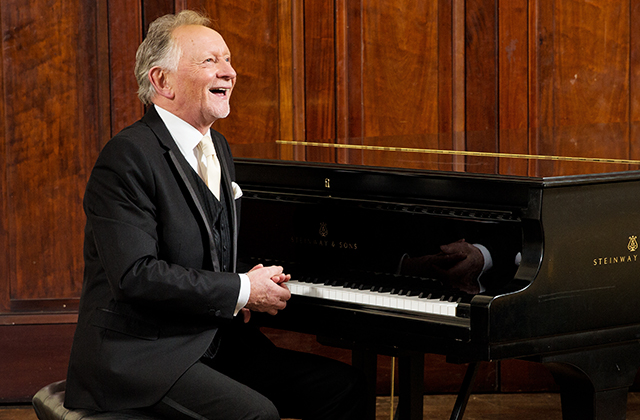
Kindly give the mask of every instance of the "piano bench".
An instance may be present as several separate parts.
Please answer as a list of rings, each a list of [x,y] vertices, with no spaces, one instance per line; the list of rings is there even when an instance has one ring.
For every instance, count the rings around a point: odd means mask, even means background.
[[[158,417],[152,417],[137,413],[123,412],[98,412],[87,410],[70,410],[64,407],[65,387],[67,381],[63,380],[46,386],[37,392],[32,399],[32,403],[37,416],[39,420],[140,420],[158,420]]]

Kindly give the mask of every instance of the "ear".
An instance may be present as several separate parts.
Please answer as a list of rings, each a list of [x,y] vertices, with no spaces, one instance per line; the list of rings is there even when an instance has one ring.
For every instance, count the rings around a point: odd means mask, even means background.
[[[150,69],[148,76],[151,83],[154,87],[158,95],[159,95],[168,99],[174,99],[175,94],[170,84],[170,78],[167,72],[163,69],[157,66]]]

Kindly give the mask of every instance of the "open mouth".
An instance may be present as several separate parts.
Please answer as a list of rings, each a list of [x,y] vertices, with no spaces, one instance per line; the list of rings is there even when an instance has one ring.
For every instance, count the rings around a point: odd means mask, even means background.
[[[226,97],[229,90],[228,88],[213,88],[209,90],[212,94],[219,96]]]

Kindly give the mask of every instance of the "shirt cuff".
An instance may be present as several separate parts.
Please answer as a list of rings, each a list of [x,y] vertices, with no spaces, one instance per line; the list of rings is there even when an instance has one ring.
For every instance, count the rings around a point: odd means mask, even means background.
[[[492,268],[493,266],[492,258],[490,253],[486,247],[481,244],[473,244],[475,247],[479,249],[483,256],[484,262],[482,273],[483,273]]]
[[[481,293],[487,290],[483,285],[481,281],[482,274],[493,267],[493,263],[491,255],[489,251],[486,247],[481,244],[472,244],[483,254],[484,264],[482,270],[477,280],[480,289],[480,293]]]
[[[238,274],[240,278],[240,289],[236,306],[234,313],[235,317],[238,313],[248,302],[250,294],[250,282],[249,278],[247,274]]]

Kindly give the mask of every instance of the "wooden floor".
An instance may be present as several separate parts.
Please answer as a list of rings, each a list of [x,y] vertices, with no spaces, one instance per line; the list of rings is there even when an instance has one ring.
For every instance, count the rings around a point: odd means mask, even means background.
[[[561,420],[560,397],[556,394],[541,393],[543,394],[498,394],[472,395],[469,402],[464,418],[466,420],[485,420],[498,418],[502,420]],[[439,419],[448,420],[456,397],[452,395],[431,395],[425,397],[424,419]],[[0,420],[38,420],[31,406],[0,406]],[[630,393],[628,401],[627,420],[640,420],[640,393]],[[377,420],[391,420],[389,397],[378,397]]]

